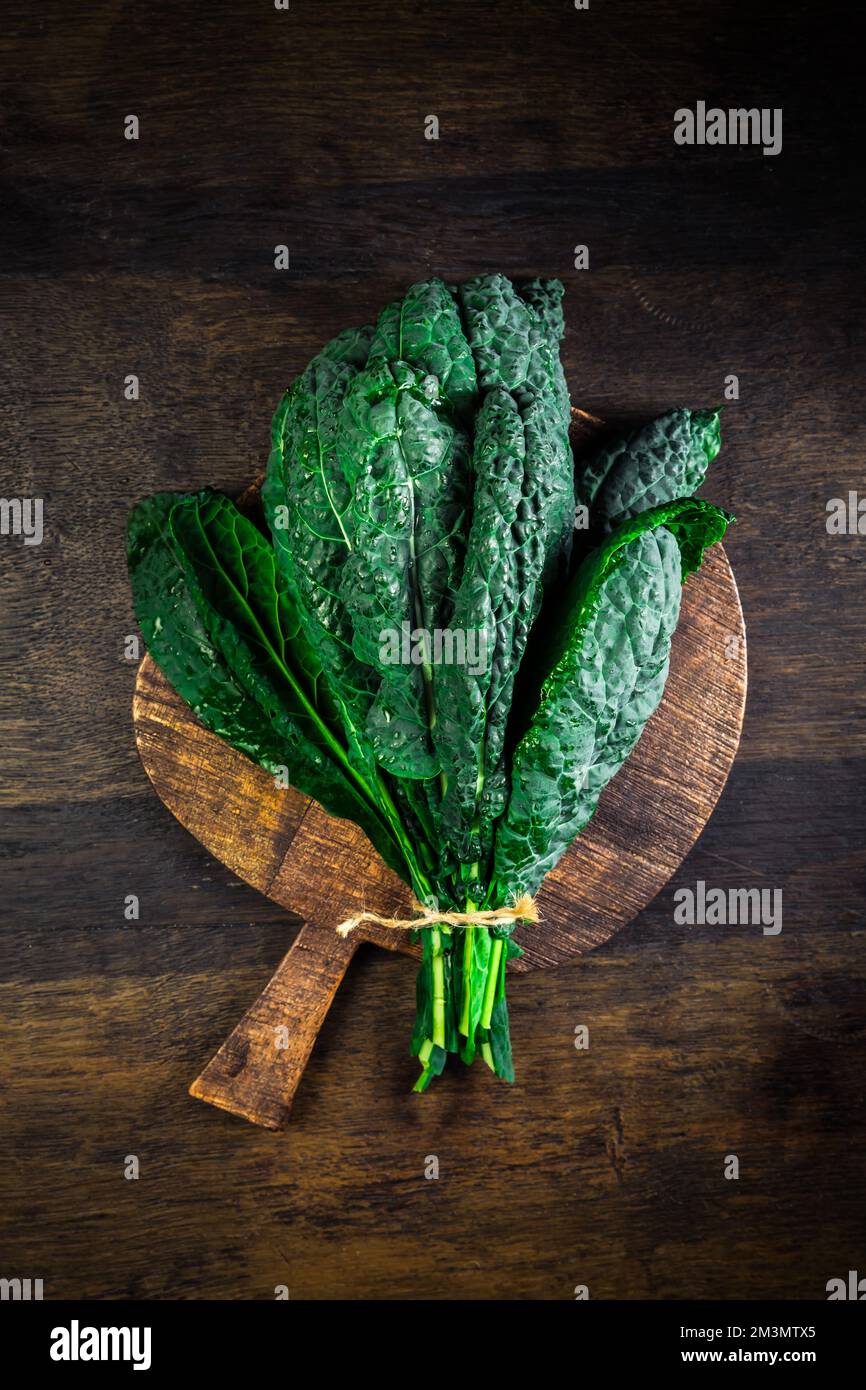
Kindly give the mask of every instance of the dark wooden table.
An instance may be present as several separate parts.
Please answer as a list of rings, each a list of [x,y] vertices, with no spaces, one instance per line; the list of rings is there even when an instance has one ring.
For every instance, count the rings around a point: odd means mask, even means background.
[[[601,4],[293,2],[60,5],[9,0],[0,43],[5,76],[2,244],[4,495],[44,497],[45,539],[39,547],[1,536],[3,678],[2,1229],[0,1275],[43,1277],[46,1297],[270,1299],[283,1283],[295,1298],[503,1297],[568,1299],[584,1283],[593,1298],[823,1297],[827,1279],[866,1267],[863,1098],[866,1052],[864,536],[827,534],[827,501],[864,493],[862,178],[844,163],[839,134],[851,124],[838,83],[845,36],[832,4]],[[263,464],[269,416],[285,384],[334,330],[367,319],[411,281],[432,272],[456,279],[487,269],[560,275],[567,285],[566,367],[575,403],[617,422],[720,399],[729,373],[741,391],[724,416],[725,446],[706,492],[739,517],[729,545],[747,616],[751,687],[741,754],[714,818],[671,884],[628,930],[581,964],[514,982],[511,1004],[519,1077],[510,1090],[479,1068],[451,1073],[423,1099],[411,1096],[412,962],[367,949],[329,1016],[285,1135],[264,1133],[187,1099],[186,1086],[269,976],[294,925],[209,858],[157,801],[136,758],[129,716],[136,665],[124,652],[134,628],[122,542],[129,503],[158,487],[242,487]],[[673,112],[697,102],[784,109],[784,150],[674,145]],[[696,884],[783,889],[784,929],[676,925],[673,892]],[[590,270],[574,270],[574,246],[589,246]],[[590,1050],[574,1049],[576,1025],[590,1027]],[[140,400],[123,399],[127,375],[140,378]],[[276,245],[289,246],[290,269],[274,269]],[[128,114],[140,119],[138,142],[123,138]],[[140,899],[139,921],[123,917],[128,894]],[[438,115],[440,139],[425,140],[426,116]],[[427,1156],[439,1157],[439,1180],[424,1179]],[[739,1179],[725,1178],[726,1155],[739,1157]],[[140,1160],[138,1181],[123,1176],[129,1154]]]

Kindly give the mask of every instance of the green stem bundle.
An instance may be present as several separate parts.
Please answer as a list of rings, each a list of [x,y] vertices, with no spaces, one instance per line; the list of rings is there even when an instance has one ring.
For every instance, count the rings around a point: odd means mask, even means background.
[[[514,1080],[505,996],[505,961],[520,952],[508,936],[486,926],[450,927],[437,925],[421,929],[422,958],[417,981],[417,1014],[411,1049],[422,1068],[413,1090],[424,1091],[434,1077],[442,1072],[449,1053],[458,1054],[468,1066],[479,1054],[494,1073],[508,1080]],[[469,901],[466,910],[473,911],[474,904]]]

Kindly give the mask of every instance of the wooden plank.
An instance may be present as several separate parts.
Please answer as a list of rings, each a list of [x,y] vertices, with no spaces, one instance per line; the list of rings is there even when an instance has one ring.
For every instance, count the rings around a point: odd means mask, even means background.
[[[826,533],[826,500],[864,488],[863,341],[858,329],[862,196],[838,122],[850,27],[818,22],[811,6],[625,5],[613,12],[471,0],[450,12],[336,0],[326,4],[146,7],[7,0],[0,42],[4,73],[4,495],[44,496],[47,526],[41,547],[2,537],[3,692],[0,1223],[5,1275],[44,1275],[46,1298],[270,1299],[281,1282],[299,1299],[570,1299],[579,1280],[598,1298],[825,1298],[826,1278],[852,1268],[866,1244],[863,1194],[866,820],[866,651],[861,537]],[[750,631],[750,697],[741,747],[718,808],[671,882],[630,928],[573,965],[514,978],[509,989],[518,1073],[513,1088],[458,1064],[424,1097],[411,1097],[412,959],[363,946],[324,1024],[287,1130],[278,1136],[189,1103],[185,1088],[279,962],[295,928],[284,909],[222,867],[153,796],[130,735],[132,611],[122,553],[125,516],[133,501],[156,488],[241,487],[263,465],[269,416],[285,384],[336,330],[369,316],[428,271],[459,279],[490,269],[565,279],[565,367],[574,397],[618,424],[720,399],[728,372],[740,378],[706,493],[739,517],[728,544]],[[672,112],[700,96],[726,107],[784,107],[785,151],[673,146]],[[707,884],[784,888],[785,930],[676,925],[673,889]],[[141,142],[121,138],[125,111],[142,114]],[[290,243],[292,270],[273,271],[274,242]],[[422,139],[428,110],[443,117],[439,142]],[[723,1180],[723,1155],[741,1155],[740,1181]],[[122,1179],[126,1153],[140,1155],[142,1181]],[[574,243],[589,244],[590,272],[573,270]],[[125,373],[140,375],[140,400],[122,399]],[[124,894],[140,895],[140,920],[123,920]],[[590,1051],[574,1051],[574,1024],[590,1026]],[[423,1180],[428,1153],[440,1156],[441,1181]]]

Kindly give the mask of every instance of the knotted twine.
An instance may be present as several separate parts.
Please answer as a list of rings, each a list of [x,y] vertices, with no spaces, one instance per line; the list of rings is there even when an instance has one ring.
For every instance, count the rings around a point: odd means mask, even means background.
[[[364,923],[371,923],[393,930],[415,930],[429,926],[442,924],[459,927],[503,925],[521,920],[536,924],[541,920],[532,895],[524,894],[511,905],[496,909],[453,912],[429,909],[414,898],[412,902],[412,910],[416,915],[411,918],[388,918],[372,912],[364,912],[350,917],[336,926],[336,932],[345,939],[356,927]]]

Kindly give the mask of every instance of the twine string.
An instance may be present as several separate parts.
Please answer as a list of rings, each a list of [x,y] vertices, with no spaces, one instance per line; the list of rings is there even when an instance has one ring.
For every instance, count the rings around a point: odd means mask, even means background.
[[[427,907],[414,899],[412,903],[413,918],[388,918],[373,912],[363,912],[347,918],[336,927],[337,933],[344,938],[363,923],[372,923],[390,930],[407,930],[442,924],[458,927],[506,925],[520,920],[538,924],[540,918],[535,902],[531,895],[525,893],[512,904],[501,908],[463,912],[435,910]]]

